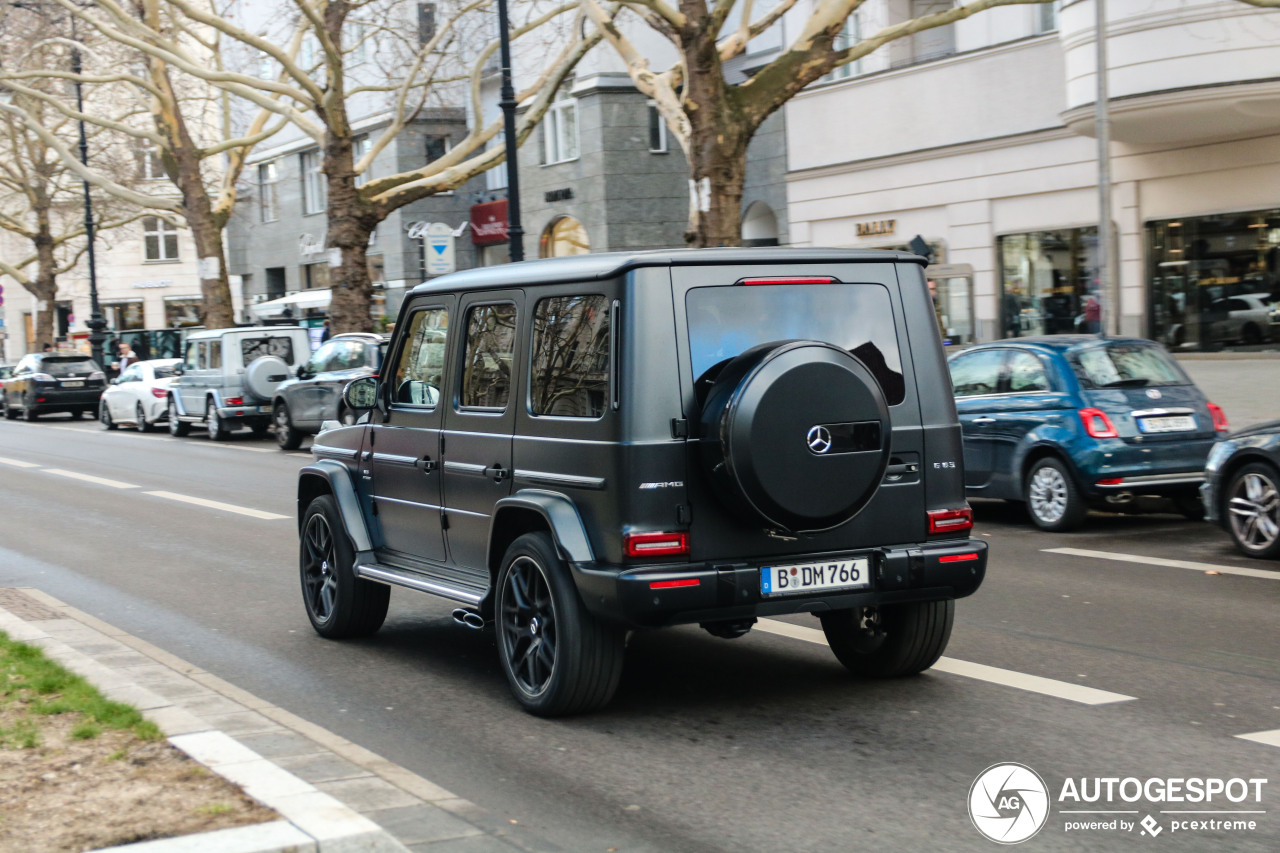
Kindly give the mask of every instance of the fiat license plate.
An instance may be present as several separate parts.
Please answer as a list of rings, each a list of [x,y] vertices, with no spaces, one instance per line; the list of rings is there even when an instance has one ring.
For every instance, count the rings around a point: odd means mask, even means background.
[[[765,596],[827,590],[864,588],[870,586],[869,560],[865,557],[849,560],[768,567],[761,568],[761,593]]]
[[[1140,430],[1145,433],[1161,433],[1183,431],[1191,431],[1195,429],[1196,425],[1194,417],[1187,415],[1182,416],[1156,417],[1139,418],[1138,422]]]

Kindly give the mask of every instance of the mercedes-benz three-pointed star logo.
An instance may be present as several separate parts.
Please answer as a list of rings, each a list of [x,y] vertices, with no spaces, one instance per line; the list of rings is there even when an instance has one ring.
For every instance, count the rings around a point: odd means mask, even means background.
[[[819,455],[827,453],[830,449],[832,445],[832,438],[830,432],[825,426],[819,425],[814,425],[808,432],[806,438],[807,445],[810,451]]]

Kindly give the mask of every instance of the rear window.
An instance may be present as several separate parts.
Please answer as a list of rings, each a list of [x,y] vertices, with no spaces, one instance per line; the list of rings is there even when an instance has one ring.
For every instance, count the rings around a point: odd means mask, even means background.
[[[825,283],[821,284],[792,284],[694,288],[686,296],[691,359],[695,378],[701,380],[708,371],[752,347],[766,342],[801,339],[823,341],[843,348],[862,361],[879,382],[889,406],[901,403],[906,395],[889,293],[878,284]]]
[[[292,338],[288,337],[260,337],[243,339],[240,343],[244,365],[247,366],[258,357],[269,355],[279,357],[289,365],[294,363]]]
[[[1072,355],[1070,360],[1074,371],[1083,388],[1087,390],[1109,388],[1183,385],[1190,383],[1171,357],[1161,349],[1149,346],[1115,344],[1095,346]]]
[[[52,376],[64,376],[86,374],[101,370],[91,359],[79,358],[44,358],[41,363],[40,371]]]

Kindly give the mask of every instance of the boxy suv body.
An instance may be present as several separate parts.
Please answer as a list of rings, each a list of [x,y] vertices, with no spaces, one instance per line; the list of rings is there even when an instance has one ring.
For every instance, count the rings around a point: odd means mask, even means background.
[[[205,330],[192,333],[186,337],[181,377],[171,385],[168,400],[168,422],[171,435],[186,436],[193,424],[204,423],[211,440],[224,440],[237,426],[246,425],[256,433],[265,433],[271,423],[273,398],[276,390],[311,354],[308,330],[297,326],[268,326]]]
[[[105,374],[100,366],[88,356],[72,353],[32,353],[23,357],[14,368],[11,376],[0,385],[0,408],[7,419],[14,419],[20,415],[30,422],[43,414],[65,411],[78,418],[97,411],[98,400],[106,386]]]
[[[500,659],[515,696],[530,712],[547,715],[585,711],[605,704],[618,684],[626,629],[696,622],[718,637],[741,636],[762,616],[808,613],[818,615],[836,657],[858,675],[906,675],[931,667],[949,640],[955,599],[975,592],[985,573],[986,543],[967,538],[973,519],[965,502],[960,431],[921,258],[907,254],[843,250],[714,249],[554,259],[457,273],[418,287],[407,296],[380,378],[357,379],[346,390],[349,406],[373,408],[369,422],[323,432],[313,444],[314,463],[299,472],[300,584],[314,629],[328,638],[367,635],[381,627],[390,583],[458,601],[455,619],[477,628],[495,622]]]

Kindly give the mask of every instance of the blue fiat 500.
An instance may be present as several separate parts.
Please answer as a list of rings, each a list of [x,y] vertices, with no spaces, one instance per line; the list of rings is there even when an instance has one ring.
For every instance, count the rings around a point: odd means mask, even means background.
[[[967,495],[1025,502],[1031,521],[1044,530],[1064,531],[1083,524],[1090,504],[1119,508],[1139,495],[1167,495],[1188,517],[1203,517],[1198,492],[1209,450],[1229,430],[1224,412],[1201,392],[1160,345],[1143,339],[1084,336],[1048,336],[1005,340],[971,347],[951,357],[949,364],[962,430]]]

